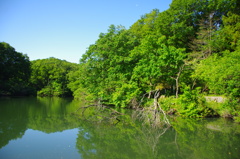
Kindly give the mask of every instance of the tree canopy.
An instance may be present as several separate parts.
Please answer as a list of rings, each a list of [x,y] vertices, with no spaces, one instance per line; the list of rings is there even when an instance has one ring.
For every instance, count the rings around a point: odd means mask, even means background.
[[[11,46],[8,43],[2,42],[0,44],[0,94],[3,95],[9,95],[28,94],[28,90],[27,88],[29,80],[30,74],[30,62],[28,56],[18,52]]]
[[[219,60],[224,51],[227,49],[229,54],[236,50],[239,38],[238,33],[238,19],[239,13],[236,9],[239,3],[235,0],[228,1],[224,0],[215,1],[211,0],[197,1],[189,0],[185,1],[179,0],[174,0],[167,11],[161,12],[156,9],[149,13],[144,15],[127,30],[122,26],[117,26],[111,25],[107,33],[101,33],[98,40],[92,45],[81,58],[79,74],[81,77],[78,83],[83,92],[90,94],[99,99],[108,100],[116,105],[123,106],[129,106],[134,101],[139,101],[143,94],[159,89],[165,94],[178,96],[179,90],[182,85],[190,85],[204,87],[205,83],[201,83],[202,78],[200,78],[201,71],[198,71],[203,64],[202,60],[214,66],[214,63],[210,62],[213,57],[219,56]],[[212,88],[208,79],[208,88]],[[193,77],[197,77],[199,83],[195,84],[197,80]],[[81,89],[76,89],[80,95]],[[212,79],[214,76],[205,75]],[[237,64],[232,67],[237,68]],[[205,67],[209,67],[207,63]]]
[[[31,61],[31,75],[30,82],[32,87],[36,90],[38,95],[43,96],[70,96],[73,94],[72,93],[67,86],[69,82],[68,81],[68,73],[72,71],[77,70],[77,64],[72,63],[62,60],[56,58],[50,57],[51,58]]]

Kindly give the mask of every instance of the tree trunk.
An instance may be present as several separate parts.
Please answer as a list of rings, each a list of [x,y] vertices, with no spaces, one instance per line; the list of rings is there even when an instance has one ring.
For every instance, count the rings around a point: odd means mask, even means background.
[[[172,77],[174,80],[175,78],[176,84],[176,95],[175,93],[176,97],[177,98],[178,98],[179,88],[179,80],[181,73],[182,72],[185,65],[184,63],[179,69],[179,73],[178,71],[177,76],[176,78]]]

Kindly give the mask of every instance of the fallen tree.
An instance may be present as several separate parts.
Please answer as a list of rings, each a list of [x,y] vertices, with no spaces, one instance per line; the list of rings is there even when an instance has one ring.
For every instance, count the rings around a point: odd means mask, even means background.
[[[144,94],[142,98],[139,106],[136,110],[135,116],[141,120],[142,120],[144,124],[146,124],[150,125],[154,127],[161,127],[165,126],[169,127],[171,125],[164,110],[162,109],[160,104],[158,101],[161,95],[160,90],[155,90],[148,93]],[[141,107],[141,104],[144,99],[148,96],[148,100],[151,96],[152,94],[153,96],[153,104],[148,107]]]
[[[135,106],[135,110],[132,114],[132,118],[135,119],[141,120],[144,124],[149,125],[153,127],[170,127],[171,125],[164,110],[162,109],[160,104],[158,101],[161,95],[160,90],[154,90],[143,95],[143,96],[140,102],[136,108]],[[100,100],[99,99],[96,103],[85,106],[79,107],[79,109],[75,111],[77,112],[81,109],[81,114],[85,119],[89,120],[91,117],[91,121],[93,118],[99,122],[106,120],[111,122],[114,124],[116,124],[122,120],[120,118],[127,115],[123,113],[121,113],[115,109],[114,108],[112,104],[109,104],[104,101]],[[145,99],[149,99],[152,95],[153,97],[153,101],[152,105],[143,107],[141,105]],[[88,116],[86,117],[86,111],[88,111]]]

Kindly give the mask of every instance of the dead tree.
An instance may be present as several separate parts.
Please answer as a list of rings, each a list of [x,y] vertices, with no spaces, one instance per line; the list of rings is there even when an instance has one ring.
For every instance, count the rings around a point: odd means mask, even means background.
[[[112,104],[108,104],[104,103],[100,100],[94,104],[89,105],[80,107],[77,109],[75,113],[79,112],[81,109],[81,114],[84,119],[87,120],[95,121],[97,122],[108,121],[114,124],[115,125],[120,122],[120,118],[119,117],[124,115],[126,115],[117,111],[112,108],[113,106]],[[86,113],[86,111],[92,111],[89,109],[93,109],[94,113]]]
[[[179,69],[179,70],[176,77],[170,77],[175,80],[176,86],[176,98],[178,98],[179,88],[179,79],[181,74],[184,69],[185,64],[183,64]]]
[[[161,107],[160,103],[158,101],[160,97],[160,90],[154,90],[144,94],[139,104],[140,106],[144,99],[147,99],[151,97],[153,98],[153,104],[149,106],[141,107],[136,108],[136,111],[134,111],[133,115],[135,119],[137,118],[143,121],[144,124],[148,124],[154,127],[165,127],[165,126],[169,127],[170,123],[165,112]],[[82,115],[84,118],[86,110],[87,112],[87,109],[90,113],[86,113],[88,115],[86,119],[90,119],[90,118],[99,122],[106,120],[110,121],[116,124],[120,121],[120,117],[126,115],[124,114],[119,112],[114,109],[113,108],[111,104],[107,104],[99,100],[99,101],[94,104],[93,104],[86,106],[81,107],[75,112],[77,112],[82,109]],[[94,113],[91,113],[91,110],[92,109],[94,109]]]
[[[153,104],[148,107],[138,108],[134,116],[135,116],[141,120],[142,120],[144,124],[148,124],[154,127],[159,127],[168,126],[166,127],[170,126],[170,123],[167,117],[165,112],[161,107],[161,106],[158,101],[160,97],[160,90],[156,90],[145,94],[143,96],[140,103],[141,104],[148,94],[148,98],[149,96],[149,94],[153,94]]]

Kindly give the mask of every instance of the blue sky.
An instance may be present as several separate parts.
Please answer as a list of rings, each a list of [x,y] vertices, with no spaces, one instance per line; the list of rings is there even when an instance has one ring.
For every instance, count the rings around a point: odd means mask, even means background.
[[[169,5],[173,0],[97,0],[0,0],[0,42],[6,42],[13,46],[17,51],[28,55],[31,60],[42,59],[50,57],[54,57],[72,62],[79,63],[79,60],[89,46],[89,45],[94,44],[101,32],[106,33],[110,24],[125,26],[127,29],[143,15],[157,8],[161,12],[169,8]]]

